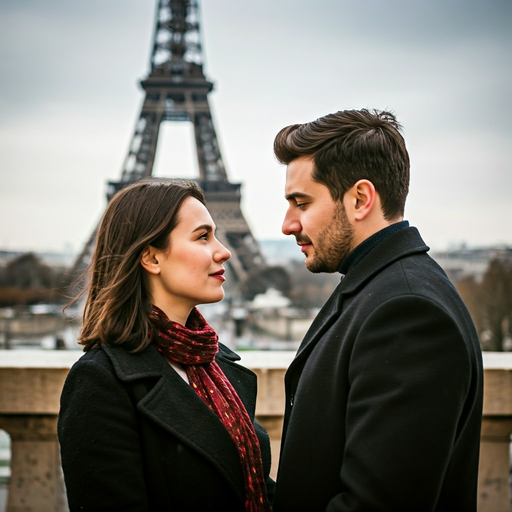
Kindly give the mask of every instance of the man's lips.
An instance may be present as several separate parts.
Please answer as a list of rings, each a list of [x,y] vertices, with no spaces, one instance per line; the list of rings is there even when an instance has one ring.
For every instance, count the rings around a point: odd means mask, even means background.
[[[296,243],[300,246],[301,250],[301,252],[305,253],[311,245],[311,243],[301,242]]]
[[[226,279],[224,276],[225,269],[222,269],[218,271],[209,275],[211,277],[218,279],[222,281],[225,281]]]

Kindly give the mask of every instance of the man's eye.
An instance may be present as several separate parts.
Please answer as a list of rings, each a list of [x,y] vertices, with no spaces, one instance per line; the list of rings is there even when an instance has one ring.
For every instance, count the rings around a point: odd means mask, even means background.
[[[304,209],[307,204],[308,203],[298,203],[297,202],[296,207],[300,209]]]

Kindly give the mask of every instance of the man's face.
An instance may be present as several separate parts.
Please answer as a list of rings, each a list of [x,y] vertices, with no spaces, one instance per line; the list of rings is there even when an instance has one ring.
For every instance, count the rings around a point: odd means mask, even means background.
[[[294,235],[299,246],[306,257],[305,264],[308,270],[315,273],[324,272],[336,272],[341,262],[352,249],[354,234],[343,204],[333,200],[327,187],[313,180],[312,173],[314,165],[312,159],[301,157],[294,160],[288,164],[286,175],[285,196],[288,202],[288,207],[282,227],[283,234]]]

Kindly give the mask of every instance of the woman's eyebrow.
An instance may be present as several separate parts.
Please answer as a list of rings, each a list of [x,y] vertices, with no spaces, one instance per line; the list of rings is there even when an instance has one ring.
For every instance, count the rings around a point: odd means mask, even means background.
[[[193,232],[205,230],[205,231],[210,232],[214,231],[214,227],[211,225],[207,224],[203,224],[194,229]]]

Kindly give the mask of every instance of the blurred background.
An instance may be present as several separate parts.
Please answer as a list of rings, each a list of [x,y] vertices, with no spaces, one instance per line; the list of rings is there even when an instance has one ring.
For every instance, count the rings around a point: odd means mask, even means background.
[[[279,231],[286,206],[283,196],[285,170],[273,158],[272,143],[277,130],[290,123],[305,122],[341,109],[372,108],[393,110],[402,124],[411,159],[411,186],[405,217],[420,230],[433,255],[456,282],[476,322],[485,348],[510,351],[512,231],[512,160],[510,156],[512,105],[511,22],[512,4],[506,0],[409,2],[402,0],[351,2],[332,0],[234,3],[226,0],[204,0],[199,6],[203,69],[215,89],[208,95],[217,138],[229,180],[241,184],[241,209],[268,263],[291,269],[292,280],[271,297],[261,298],[254,309],[294,308],[271,338],[298,342],[317,308],[321,306],[338,280],[336,275],[308,275],[295,242]],[[0,53],[2,64],[0,87],[0,296],[1,317],[0,340],[6,346],[40,343],[41,335],[51,336],[43,344],[73,346],[76,333],[58,316],[63,298],[62,277],[82,250],[106,206],[107,181],[118,180],[145,93],[137,83],[149,74],[156,3],[139,0],[74,2],[58,0],[16,2],[9,0],[0,3]],[[192,123],[163,122],[152,175],[196,178],[198,169]],[[229,314],[238,318],[238,326],[225,326],[227,344],[254,345],[258,340],[242,338],[248,304]],[[22,311],[36,327],[15,325]],[[257,285],[244,297],[253,300],[262,290]]]
[[[405,218],[421,232],[433,256],[450,275],[471,312],[485,351],[512,351],[512,160],[510,155],[512,120],[512,3],[508,0],[353,1],[335,0],[291,0],[247,2],[205,0],[199,4],[203,70],[215,87],[208,97],[219,146],[230,183],[241,183],[241,209],[276,284],[262,283],[254,274],[242,283],[227,285],[227,300],[204,308],[223,342],[238,350],[295,350],[315,315],[339,281],[339,275],[309,274],[294,240],[284,236],[280,229],[285,210],[284,189],[285,170],[273,158],[272,145],[275,134],[287,124],[307,122],[337,110],[366,108],[391,110],[401,122],[411,159],[411,185]],[[87,242],[106,206],[107,182],[118,181],[145,94],[138,82],[149,74],[157,1],[140,0],[71,2],[63,0],[2,0],[0,8],[0,349],[79,350],[75,340],[80,328],[80,306],[61,312],[70,292],[70,269]],[[164,122],[161,128],[152,175],[197,178],[198,170],[193,125],[181,122]],[[0,429],[0,510],[5,502],[5,485],[9,476],[9,437]]]

